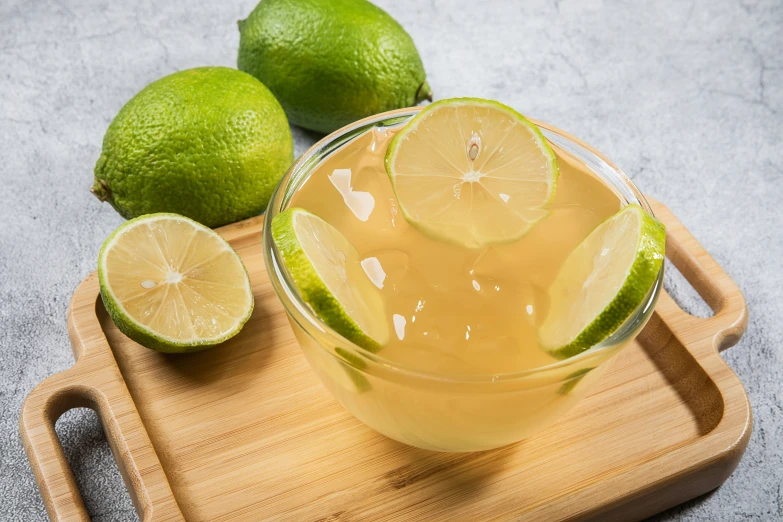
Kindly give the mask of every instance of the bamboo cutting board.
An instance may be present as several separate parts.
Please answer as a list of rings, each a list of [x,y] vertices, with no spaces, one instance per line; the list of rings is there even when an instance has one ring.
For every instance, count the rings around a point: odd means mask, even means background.
[[[738,342],[748,317],[741,291],[664,205],[653,203],[655,214],[668,226],[667,255],[716,313],[706,320],[685,314],[664,291],[653,318],[638,339],[621,352],[592,394],[555,425],[528,440],[497,450],[468,454],[435,453],[402,445],[375,433],[345,412],[318,382],[302,356],[269,281],[262,261],[260,217],[220,229],[242,257],[249,271],[256,300],[255,312],[241,333],[219,349],[188,355],[165,355],[146,350],[123,336],[110,321],[99,299],[97,275],[92,274],[75,290],[67,320],[76,361],[74,367],[46,379],[31,392],[22,410],[21,435],[50,517],[55,520],[89,520],[54,430],[54,422],[66,409],[87,406],[97,411],[140,518],[145,521],[226,521],[289,520],[319,522],[374,520],[629,520],[642,518],[718,487],[736,468],[750,437],[751,412],[744,388],[717,352]]]

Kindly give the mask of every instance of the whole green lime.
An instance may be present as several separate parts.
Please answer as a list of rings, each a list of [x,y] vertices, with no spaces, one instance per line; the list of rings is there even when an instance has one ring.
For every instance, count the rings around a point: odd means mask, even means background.
[[[102,152],[95,167],[93,193],[102,200],[107,201],[126,219],[149,213],[168,212],[184,215],[212,228],[263,213],[276,185],[293,160],[293,144],[289,125],[283,109],[266,87],[253,77],[237,70],[220,67],[204,67],[174,73],[150,84],[128,102],[111,123],[104,138]]]
[[[399,24],[384,11],[365,0],[262,0],[246,20],[239,21],[240,37],[238,68],[260,79],[275,95],[294,124],[320,132],[330,132],[356,120],[384,111],[411,106],[432,97],[420,56],[411,38]]]

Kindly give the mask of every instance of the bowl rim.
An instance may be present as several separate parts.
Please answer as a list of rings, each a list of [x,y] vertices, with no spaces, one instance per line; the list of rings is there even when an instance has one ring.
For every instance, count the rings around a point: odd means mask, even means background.
[[[595,368],[605,362],[629,341],[636,337],[651,316],[663,285],[665,258],[654,284],[641,306],[605,340],[580,354],[542,366],[513,372],[474,374],[429,372],[387,359],[354,344],[324,323],[301,297],[287,272],[271,235],[271,221],[283,209],[302,182],[326,157],[353,139],[381,123],[387,126],[399,125],[419,112],[424,107],[411,107],[381,113],[356,121],[329,134],[314,144],[294,162],[281,179],[274,191],[264,216],[263,237],[263,252],[265,264],[270,281],[287,314],[310,336],[317,330],[319,337],[325,336],[332,347],[339,346],[341,350],[348,350],[363,361],[381,367],[383,371],[431,381],[462,383],[500,383],[550,375],[560,381],[574,378],[573,373],[567,373],[564,380],[562,369],[577,366]],[[600,166],[612,173],[611,183],[607,183],[607,173],[592,171],[615,190],[625,206],[637,202],[647,213],[655,215],[641,192],[624,172],[606,156],[590,145],[553,125],[528,118],[540,128],[547,138],[557,137],[563,142],[576,146],[592,156]],[[367,364],[359,365],[341,356],[340,360],[360,371],[367,372]],[[327,348],[322,338],[317,338],[319,347],[337,358],[333,348]],[[294,190],[289,189],[293,180]]]

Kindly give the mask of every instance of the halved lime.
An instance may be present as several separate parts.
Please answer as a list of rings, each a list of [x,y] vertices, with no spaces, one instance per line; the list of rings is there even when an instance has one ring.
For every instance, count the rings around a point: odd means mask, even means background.
[[[658,277],[663,262],[665,250],[665,226],[637,205],[633,204],[625,207],[595,228],[566,258],[549,290],[550,306],[548,314],[538,329],[538,339],[542,347],[557,358],[566,358],[580,353],[603,341],[628,319],[645,300]]]
[[[473,98],[461,98],[438,101],[428,106],[417,115],[394,137],[387,150],[385,164],[402,211],[407,221],[430,236],[469,248],[479,248],[489,244],[511,242],[521,237],[538,221],[549,214],[545,207],[554,197],[559,170],[554,153],[536,125],[514,110],[498,102]]]
[[[160,352],[187,352],[201,350],[223,342],[239,332],[252,313],[254,302],[248,274],[238,255],[222,237],[212,230],[188,218],[176,214],[160,213],[146,215],[129,221],[118,228],[104,243],[99,254],[98,271],[102,299],[110,316],[123,333],[143,346]]]
[[[321,218],[301,208],[291,208],[274,217],[272,224],[272,235],[275,243],[282,255],[285,266],[301,296],[324,322],[339,334],[357,345],[374,352],[387,342],[389,333],[385,318],[384,305],[379,291],[364,272],[358,252],[340,232]]]

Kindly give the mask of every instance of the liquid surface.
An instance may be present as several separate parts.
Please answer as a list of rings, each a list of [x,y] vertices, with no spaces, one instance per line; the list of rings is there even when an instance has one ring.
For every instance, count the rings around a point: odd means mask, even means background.
[[[375,128],[352,141],[331,155],[316,168],[293,196],[289,206],[305,208],[335,226],[358,249],[364,274],[381,290],[391,339],[378,354],[387,359],[423,371],[448,374],[484,374],[516,372],[553,363],[554,359],[538,347],[536,329],[548,312],[547,290],[568,254],[601,222],[619,210],[621,202],[618,196],[580,161],[550,143],[558,159],[560,171],[555,199],[549,207],[550,213],[517,242],[472,250],[432,239],[407,223],[401,213],[384,166],[384,157],[388,144],[398,128]]]

